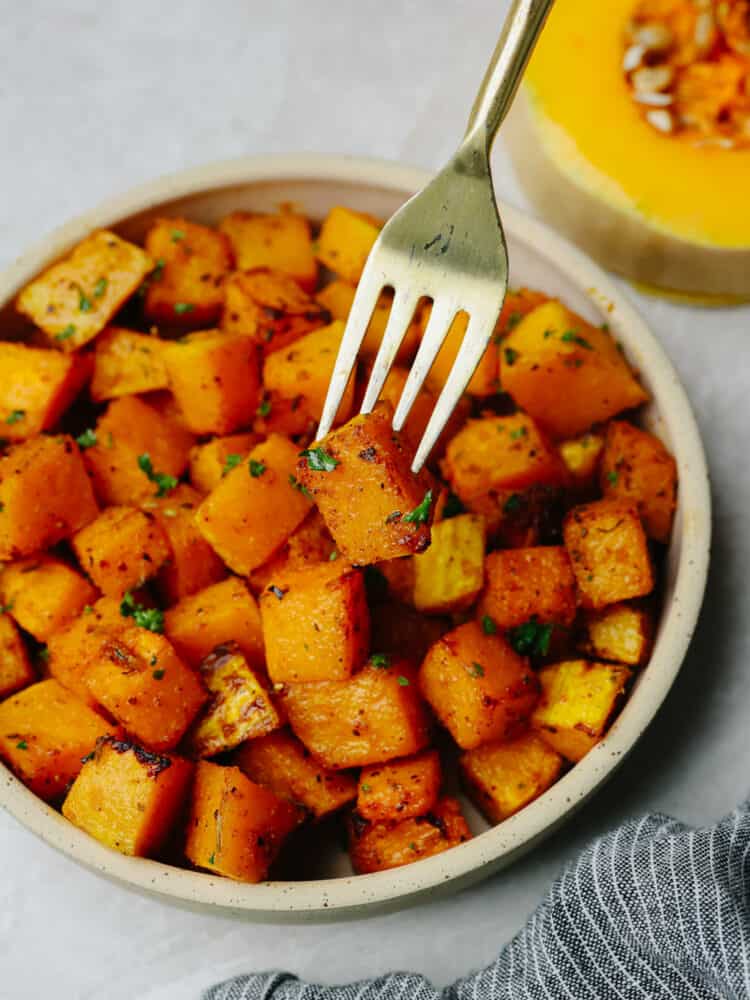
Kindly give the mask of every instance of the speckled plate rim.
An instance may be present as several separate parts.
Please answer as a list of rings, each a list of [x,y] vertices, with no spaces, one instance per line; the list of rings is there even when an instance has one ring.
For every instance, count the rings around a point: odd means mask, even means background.
[[[710,491],[705,456],[693,413],[675,370],[652,333],[613,281],[580,251],[539,222],[508,205],[500,204],[506,232],[529,245],[593,303],[644,375],[676,459],[680,481],[680,503],[675,542],[669,554],[668,589],[656,647],[648,667],[642,672],[628,701],[606,738],[543,796],[500,825],[443,854],[395,870],[363,876],[309,881],[244,884],[147,860],[125,857],[88,837],[33,795],[0,764],[0,805],[42,840],[90,869],[131,887],[192,907],[231,910],[252,918],[300,921],[361,916],[397,908],[435,894],[465,886],[510,863],[562,823],[613,773],[653,719],[678,674],[699,616],[708,570],[711,528]],[[0,306],[8,302],[27,281],[94,228],[111,225],[166,202],[219,189],[281,180],[334,182],[410,194],[430,179],[425,171],[379,160],[308,154],[250,157],[193,168],[159,179],[110,200],[60,228],[22,256],[0,275]]]

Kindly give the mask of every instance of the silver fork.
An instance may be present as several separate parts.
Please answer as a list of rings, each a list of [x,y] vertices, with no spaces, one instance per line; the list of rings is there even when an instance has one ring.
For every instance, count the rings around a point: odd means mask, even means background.
[[[475,370],[491,338],[507,292],[508,274],[507,246],[497,208],[489,163],[490,146],[507,112],[553,0],[512,0],[502,33],[474,103],[463,142],[450,162],[423,190],[408,200],[384,226],[369,255],[355,296],[333,372],[318,431],[318,439],[331,429],[375,306],[384,287],[394,288],[394,295],[390,314],[360,410],[367,414],[374,408],[420,298],[432,298],[432,311],[393,418],[394,430],[401,430],[457,312],[467,312],[469,320],[465,336],[414,457],[412,471],[419,472]]]

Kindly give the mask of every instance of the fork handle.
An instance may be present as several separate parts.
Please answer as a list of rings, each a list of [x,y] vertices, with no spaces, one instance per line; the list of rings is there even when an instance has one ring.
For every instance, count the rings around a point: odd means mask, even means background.
[[[482,133],[488,152],[498,129],[509,109],[525,68],[554,0],[512,0],[502,31],[474,103],[467,127],[466,138]]]

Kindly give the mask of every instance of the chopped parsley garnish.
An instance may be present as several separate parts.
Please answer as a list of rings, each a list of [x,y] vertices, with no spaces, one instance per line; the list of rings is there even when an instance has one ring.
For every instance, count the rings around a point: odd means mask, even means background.
[[[401,674],[397,679],[398,685],[404,687],[410,685],[410,680]]]
[[[5,419],[5,423],[9,425],[15,424],[23,420],[26,415],[26,411],[23,409],[13,409]]]
[[[97,444],[97,436],[94,429],[88,428],[75,438],[78,447],[84,450]]]
[[[532,656],[543,656],[548,653],[553,629],[552,624],[542,624],[533,616],[530,620],[510,630],[508,634],[510,642],[515,651],[521,655]]]
[[[131,592],[126,592],[120,604],[120,612],[123,617],[132,617],[136,625],[152,632],[162,633],[164,626],[164,614],[161,610],[154,608],[147,608],[135,600]]]
[[[387,669],[390,665],[390,658],[388,654],[382,653],[375,653],[370,656],[369,661],[372,666],[378,669]]]
[[[165,671],[162,667],[158,669],[155,669],[152,673],[153,678],[156,680],[162,680],[165,675]]]
[[[86,604],[83,609],[83,613],[87,615],[93,614],[94,610],[94,609],[92,605],[88,604]]]
[[[457,495],[451,492],[447,497],[442,512],[443,519],[449,519],[464,513],[466,510],[465,506]]]
[[[419,525],[428,523],[433,497],[432,489],[428,489],[421,503],[409,513],[403,515],[403,521]]]
[[[594,350],[590,342],[573,330],[568,330],[561,335],[561,341],[567,343],[573,343],[588,350]]]
[[[519,356],[519,352],[514,349],[510,347],[505,347],[503,353],[505,362],[508,366],[512,366],[515,362]]]
[[[494,635],[497,631],[497,626],[493,619],[488,615],[484,615],[481,620],[482,629],[485,635]]]
[[[2,502],[0,502],[0,513],[2,513],[5,509],[5,504]]]
[[[608,472],[606,478],[610,484],[615,485],[618,481],[619,475],[617,471],[613,469]]]
[[[250,459],[248,465],[250,475],[254,478],[258,478],[264,474],[266,470],[266,465],[262,462],[254,459]]]
[[[521,313],[516,311],[509,315],[506,324],[506,329],[511,330],[515,328],[520,322],[523,317]]]
[[[146,477],[157,486],[156,497],[163,497],[178,485],[178,479],[171,475],[154,471],[151,459],[148,453],[139,454],[137,461],[139,467]]]
[[[503,509],[504,513],[509,514],[517,513],[522,508],[522,496],[518,493],[513,493],[505,502]]]
[[[91,311],[92,307],[92,303],[91,300],[79,286],[79,311],[85,313]]]
[[[151,273],[148,280],[151,282],[161,280],[166,265],[166,261],[162,258],[157,258],[155,267]]]
[[[548,339],[554,336],[554,330],[550,329],[546,329],[543,334],[543,339]]]
[[[474,661],[468,669],[469,674],[474,677],[479,678],[485,676],[485,670],[483,666],[478,662]]]
[[[360,790],[364,793],[366,794],[370,792],[371,791],[371,787],[370,785],[366,783],[362,783],[360,786]]]
[[[289,483],[292,487],[300,492],[304,496],[309,499],[312,499],[312,495],[308,489],[291,473],[289,476]]]
[[[175,229],[171,231],[171,240],[174,242],[179,242],[184,240],[186,234],[183,230]]]
[[[20,740],[16,745],[16,749],[27,750],[28,748],[28,743],[24,740]]]
[[[257,408],[257,412],[258,416],[263,417],[267,417],[270,413],[272,408],[270,400],[264,399]]]
[[[49,660],[49,650],[47,646],[43,646],[38,650],[37,654],[37,658],[40,662],[45,663]]]
[[[174,312],[180,315],[191,312],[195,309],[195,305],[193,303],[185,302],[178,302],[174,304]]]
[[[222,470],[222,477],[226,476],[229,472],[240,464],[242,460],[241,454],[231,453],[226,456],[224,466]]]
[[[93,294],[94,298],[101,298],[105,293],[108,286],[108,279],[105,277],[100,277],[97,281],[93,289]]]
[[[208,862],[211,866],[215,864],[215,852],[210,855]]]
[[[58,341],[64,341],[75,335],[76,331],[76,326],[73,324],[68,324],[64,329],[55,335],[55,339]]]
[[[14,601],[10,601],[9,603],[5,604],[0,604],[0,614],[4,614],[9,612],[13,610],[14,605]]]
[[[528,430],[525,425],[521,425],[510,432],[510,439],[514,441],[518,440],[527,436]]]
[[[321,447],[315,447],[301,452],[300,457],[305,458],[310,469],[314,471],[325,472],[332,472],[341,463],[328,453]]]

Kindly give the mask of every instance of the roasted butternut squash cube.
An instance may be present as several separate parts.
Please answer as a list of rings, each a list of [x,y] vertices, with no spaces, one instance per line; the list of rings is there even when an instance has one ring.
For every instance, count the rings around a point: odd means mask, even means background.
[[[50,267],[21,291],[16,302],[18,310],[30,318],[43,332],[52,344],[64,351],[74,351],[95,337],[110,321],[124,303],[136,290],[155,264],[149,253],[109,231],[101,230],[90,234],[64,258]]]
[[[257,666],[263,664],[264,650],[260,613],[256,602],[243,581],[235,577],[229,578],[181,600],[165,613],[165,634],[178,653],[189,665],[196,667],[216,647],[233,641],[252,665]]]
[[[646,536],[635,506],[627,501],[605,499],[573,508],[565,518],[563,529],[565,545],[569,553],[576,578],[581,602],[584,607],[598,609],[610,604],[650,594],[654,586],[654,577]]]
[[[279,435],[273,435],[254,448],[248,459],[228,473],[203,502],[196,513],[196,522],[201,533],[230,568],[237,573],[246,575],[261,565],[282,545],[311,509],[311,502],[294,484],[298,450],[292,442]]]
[[[599,464],[604,446],[604,439],[602,435],[591,432],[587,432],[580,436],[563,441],[558,446],[559,452],[575,486],[583,488],[592,486],[596,483]]]
[[[362,665],[369,652],[370,623],[363,573],[340,559],[294,571],[290,570],[282,577],[273,580],[260,596],[260,606],[268,672],[272,682],[295,684],[305,682],[345,680]]]
[[[127,395],[150,392],[169,388],[169,380],[163,354],[165,343],[156,336],[142,333],[119,327],[111,326],[102,332],[96,342],[94,356],[94,368],[90,391],[93,401],[99,402]]]
[[[188,428],[196,434],[227,434],[251,423],[260,399],[260,373],[255,341],[249,336],[228,334],[218,330],[207,330],[186,335],[166,346],[164,356],[172,392],[185,417]]]
[[[486,584],[479,604],[478,615],[487,616],[501,629],[513,628],[533,618],[539,622],[569,625],[573,622],[577,611],[575,577],[567,551],[562,546],[539,546],[527,548],[501,550],[488,554],[486,561]]]
[[[84,460],[99,499],[103,504],[126,504],[136,502],[157,493],[158,487],[144,469],[144,455],[148,460],[154,475],[179,477],[187,466],[189,452],[195,438],[174,418],[164,414],[135,396],[126,396],[111,402],[106,411],[97,421],[95,431],[95,442],[84,450]]]
[[[5,440],[27,439],[53,427],[90,377],[92,366],[89,358],[80,354],[66,356],[57,351],[32,347],[20,343],[0,342],[0,433]]]
[[[377,763],[416,753],[427,744],[429,736],[429,720],[419,694],[415,671],[409,662],[379,657],[347,680],[300,684],[285,686],[281,694],[291,727],[300,740],[325,767],[336,770]]]
[[[460,805],[455,799],[446,797],[424,816],[410,818],[397,822],[371,823],[354,813],[349,822],[349,847],[353,868],[357,874],[365,874],[399,867],[441,853],[470,839],[471,833],[461,811]]]
[[[181,757],[153,753],[125,740],[107,737],[98,741],[95,748],[85,761],[62,806],[63,815],[73,824],[104,844],[126,855],[144,857],[155,856],[168,838],[188,796],[194,765]]]
[[[99,649],[98,655],[85,672],[85,681],[93,697],[140,743],[149,750],[160,752],[171,750],[177,745],[207,699],[205,688],[196,674],[181,661],[168,641],[161,635],[136,626],[122,629],[115,638],[106,639]]]
[[[567,480],[567,473],[560,456],[529,415],[518,412],[509,416],[488,416],[470,421],[449,441],[442,465],[443,472],[455,494],[466,503],[493,491],[504,490],[521,490],[537,485],[564,485]]]
[[[440,761],[436,751],[430,750],[411,757],[363,768],[360,775],[356,808],[359,815],[372,822],[403,820],[428,813],[437,803],[442,779]]]
[[[586,613],[584,620],[584,635],[581,645],[582,651],[598,660],[605,660],[633,666],[645,663],[649,656],[652,642],[653,625],[651,616],[646,609],[631,604],[621,603],[611,605],[599,611]]]
[[[236,763],[251,780],[267,788],[277,796],[300,806],[316,818],[320,818],[341,808],[357,797],[357,781],[351,774],[341,771],[329,771],[319,765],[302,743],[286,730],[278,730],[265,736],[248,741],[237,752]]]
[[[260,442],[256,433],[240,433],[222,437],[214,437],[207,442],[195,445],[190,451],[189,466],[189,474],[191,482],[195,488],[204,494],[211,492],[226,474],[238,465],[246,458],[254,446]]]
[[[14,446],[0,459],[0,560],[5,561],[25,556],[49,547],[69,537],[95,519],[99,511],[77,445],[69,436],[40,436]]]
[[[19,625],[41,642],[46,642],[51,635],[68,624],[82,612],[84,606],[93,604],[99,595],[85,578],[60,559],[44,554],[38,555],[11,563],[5,567],[0,578],[0,600]]]
[[[335,560],[339,558],[334,542],[318,510],[312,510],[301,524],[293,531],[284,545],[266,562],[250,575],[250,585],[255,593],[260,594],[276,579],[280,579],[288,572]]]
[[[180,484],[163,497],[150,497],[142,502],[141,507],[146,514],[154,519],[167,541],[169,552],[167,560],[159,570],[157,580],[159,590],[168,604],[172,604],[221,580],[227,575],[224,564],[198,530],[195,523],[195,513],[203,498],[199,492],[187,484]]]
[[[365,262],[380,231],[382,224],[372,216],[340,206],[335,206],[330,211],[323,223],[317,241],[317,257],[329,269],[351,284],[356,285],[361,277]]]
[[[31,684],[36,678],[26,647],[13,620],[6,614],[1,614],[0,619],[0,700]]]
[[[261,268],[253,271],[234,273],[225,283],[225,304],[221,325],[225,332],[250,336],[264,355],[284,348],[308,333],[331,322],[331,314],[326,307],[307,294],[293,278],[281,271]]]
[[[218,321],[224,304],[223,282],[233,263],[232,249],[226,236],[218,231],[182,218],[161,218],[156,220],[146,235],[145,248],[158,264],[148,283],[144,303],[144,313],[149,320],[170,326],[195,328],[208,326]]]
[[[484,580],[484,565],[485,531],[483,518],[473,514],[462,514],[432,525],[432,542],[427,551],[413,557],[414,577],[414,603],[417,609],[430,613],[440,613],[463,610],[472,604],[482,588]]]
[[[227,216],[219,223],[219,228],[230,240],[235,256],[237,270],[244,271],[265,268],[279,271],[292,277],[303,290],[312,293],[317,285],[318,266],[314,256],[312,239],[309,221],[303,216],[288,210],[283,210],[277,214],[252,214],[238,211]]]
[[[258,408],[256,418],[253,423],[253,431],[261,437],[267,437],[273,434],[279,434],[286,437],[302,438],[307,442],[313,438],[317,422],[303,405],[303,397],[299,396],[289,399],[282,397],[276,392],[266,392]]]
[[[200,674],[211,698],[189,733],[189,742],[192,752],[199,757],[207,757],[233,749],[246,740],[251,740],[265,735],[282,726],[282,719],[257,671],[250,666],[237,645],[233,643],[216,647],[200,664]]]
[[[499,635],[485,634],[476,622],[468,622],[447,633],[431,648],[421,666],[419,680],[421,691],[440,721],[449,731],[458,745],[464,749],[471,749],[489,741],[509,738],[523,721],[527,719],[538,699],[538,684],[526,661]]]
[[[284,840],[298,823],[299,815],[295,806],[277,797],[270,791],[253,782],[237,767],[224,767],[202,760],[196,767],[185,852],[189,861],[196,866],[239,881],[258,882],[264,879]]]
[[[526,733],[511,742],[489,743],[466,752],[461,756],[460,763],[463,780],[470,798],[491,823],[499,823],[520,810],[547,790],[559,777],[563,763],[562,757],[535,733]]]
[[[539,291],[522,287],[518,289],[508,289],[496,328],[496,336],[501,339],[513,330],[527,314],[546,302],[550,301],[549,296]]]
[[[89,689],[84,678],[88,667],[98,660],[103,643],[116,637],[129,624],[121,613],[120,601],[109,597],[102,597],[92,605],[85,606],[81,614],[68,625],[50,636],[47,647],[48,653],[45,671],[93,709],[99,706]]]
[[[522,319],[503,341],[501,352],[501,382],[504,390],[550,434],[558,438],[573,437],[622,411],[638,406],[648,399],[648,395],[635,377],[626,359],[609,333],[594,327],[555,300],[538,307]]]
[[[169,542],[155,518],[149,514],[131,507],[108,507],[89,525],[77,533],[72,540],[74,550],[83,569],[105,595],[116,597],[138,588],[155,575],[170,556]]]
[[[631,671],[623,665],[576,660],[571,660],[549,666],[540,671],[541,697],[531,717],[531,726],[551,748],[570,761],[577,762],[603,737],[631,678]]]
[[[305,335],[286,348],[274,352],[266,357],[263,368],[263,384],[270,391],[287,400],[299,399],[299,409],[316,421],[320,419],[344,329],[342,321],[335,320],[328,325]],[[344,394],[336,419],[339,424],[348,418],[353,407],[355,380],[352,374]]]
[[[608,427],[601,463],[600,484],[605,497],[628,501],[636,505],[647,534],[659,542],[669,542],[676,503],[677,478],[675,461],[660,440],[655,436],[624,421],[612,421]]]
[[[70,783],[80,771],[83,757],[91,751],[100,737],[116,734],[116,729],[54,679],[46,679],[30,686],[0,703],[0,757],[29,789],[47,802],[56,803],[62,799]]]
[[[437,396],[441,392],[454,365],[468,328],[468,314],[460,311],[451,324],[443,343],[427,376],[427,384]],[[495,395],[499,390],[499,359],[497,343],[491,339],[480,360],[466,389],[469,395],[481,398]],[[426,306],[422,312],[420,322],[420,339],[424,336],[431,313],[431,306]]]
[[[402,438],[391,429],[392,409],[387,403],[379,403],[371,413],[355,417],[343,427],[332,432],[300,458],[296,473],[299,481],[313,497],[341,553],[353,563],[363,565],[423,551],[429,546],[433,495],[426,478],[414,475],[411,470],[412,451]]]
[[[344,280],[334,280],[317,293],[317,301],[329,311],[332,318],[346,323],[356,292],[355,286]],[[375,359],[384,335],[392,304],[392,296],[385,293],[381,293],[373,312],[360,348],[360,354],[366,358]],[[421,334],[418,321],[414,319],[408,326],[395,356],[396,363],[408,363],[414,356],[418,347]]]

